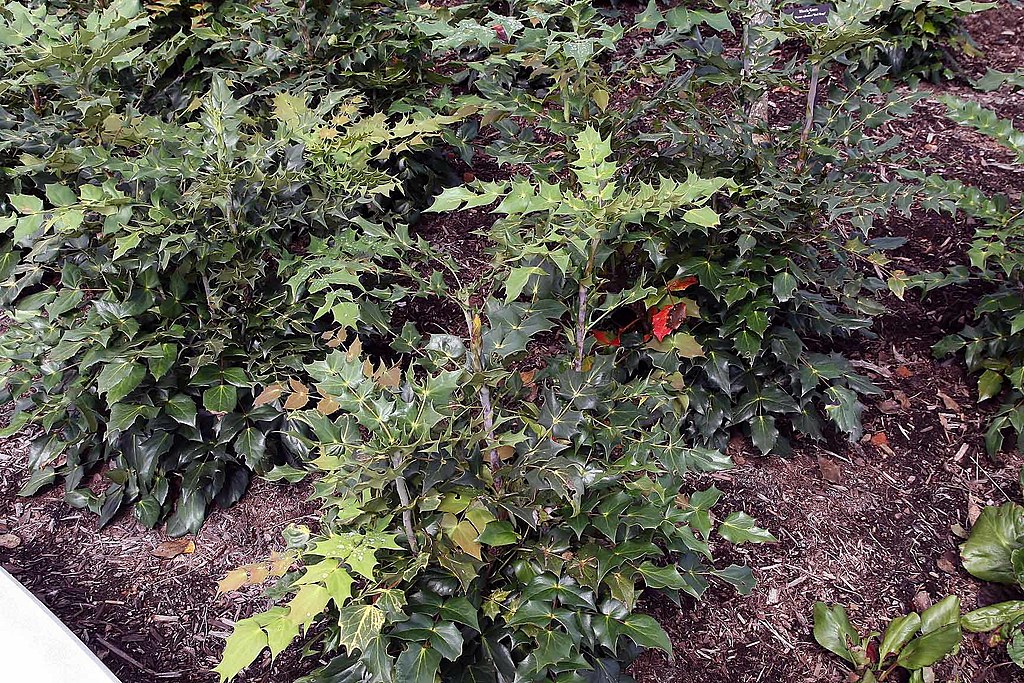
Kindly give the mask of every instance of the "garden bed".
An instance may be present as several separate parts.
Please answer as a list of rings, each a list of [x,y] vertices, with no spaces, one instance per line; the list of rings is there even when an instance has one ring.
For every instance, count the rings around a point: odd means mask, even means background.
[[[960,329],[973,304],[974,293],[949,288],[920,300],[916,294],[886,300],[889,312],[875,323],[876,339],[844,351],[885,392],[867,402],[864,440],[853,445],[834,433],[826,445],[796,441],[793,457],[762,457],[741,437],[729,443],[736,468],[704,477],[724,492],[722,513],[742,508],[778,537],[779,544],[718,550],[751,566],[759,583],[749,597],[717,589],[703,602],[684,601],[682,609],[649,597],[641,602],[643,610],[657,618],[677,646],[675,660],[649,650],[630,669],[641,683],[840,681],[845,675],[811,637],[812,604],[817,600],[846,604],[855,623],[877,629],[909,608],[922,609],[949,593],[959,595],[967,610],[1002,598],[999,587],[972,579],[958,563],[957,548],[983,506],[1020,496],[1016,475],[1024,462],[1019,452],[988,458],[982,441],[989,414],[977,406],[974,384],[958,358],[935,360],[930,348],[944,336]],[[175,541],[123,515],[99,532],[92,515],[66,507],[60,489],[25,499],[15,495],[25,479],[26,435],[0,441],[0,562],[75,632],[126,683],[150,683],[157,680],[208,683],[234,622],[269,604],[257,587],[218,596],[216,581],[238,565],[263,560],[282,545],[281,530],[290,523],[314,525],[318,517],[307,486],[281,486],[258,481],[236,506],[213,514],[197,536]],[[941,161],[945,173],[986,190],[1021,196],[1024,174],[1009,164],[1005,152],[946,120],[932,102],[924,101],[917,115],[899,122],[907,151],[921,150]],[[918,209],[910,218],[892,218],[886,229],[909,240],[893,254],[899,267],[912,274],[962,263],[973,228]],[[1005,5],[968,19],[969,32],[985,55],[967,63],[973,77],[991,67],[1007,70],[1024,67],[1024,10]],[[1021,674],[982,636],[968,636],[961,650],[938,668],[939,680],[1011,681]],[[481,246],[471,234],[480,217],[468,214],[427,218],[419,233],[471,268]],[[317,664],[290,651],[271,664],[267,652],[238,680],[271,683],[309,671]],[[1024,130],[1024,97],[998,99],[955,82],[926,88],[982,101]],[[453,316],[424,306],[408,311],[409,319],[425,327]],[[523,368],[538,364],[545,350],[538,347]]]

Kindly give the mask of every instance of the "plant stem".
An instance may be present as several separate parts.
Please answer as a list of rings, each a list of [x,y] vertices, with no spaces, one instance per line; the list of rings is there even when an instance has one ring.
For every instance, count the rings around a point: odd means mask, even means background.
[[[400,455],[396,454],[392,458],[392,463],[396,473],[396,488],[401,502],[403,506],[402,518],[404,527],[408,540],[409,546],[413,553],[418,553],[419,551],[413,525],[413,520],[411,507],[411,499],[405,477],[401,473],[402,462]]]
[[[306,54],[306,58],[310,59],[312,55],[311,37],[306,14],[306,0],[299,0],[298,6],[299,18],[299,32]]]
[[[496,474],[501,465],[499,454],[495,445],[494,420],[494,413],[489,388],[484,383],[479,390],[479,396],[485,433],[488,441],[488,462],[493,475],[495,488],[501,488],[501,478]],[[483,363],[481,325],[480,314],[475,314],[471,317],[467,310],[465,315],[470,338],[470,356],[474,371],[482,373],[484,368]]]
[[[576,329],[576,357],[573,368],[577,371],[582,371],[588,314],[587,305],[589,293],[589,283],[593,276],[597,251],[600,241],[596,237],[591,240],[589,253],[584,276],[579,286],[578,295],[578,311]]]
[[[800,137],[801,143],[801,148],[797,168],[798,172],[802,170],[808,155],[807,145],[813,125],[815,108],[820,74],[820,64],[814,63],[811,68],[809,86],[806,100],[805,123]]]
[[[762,0],[749,0],[748,7],[750,14],[750,21],[744,25],[743,41],[744,45],[742,72],[744,81],[749,80],[755,71],[762,66],[768,52],[767,47],[768,42],[761,35],[759,29],[771,24],[773,20],[773,6],[770,1]],[[766,92],[761,92],[756,99],[747,103],[747,120],[752,124],[762,123],[767,117],[769,100]]]

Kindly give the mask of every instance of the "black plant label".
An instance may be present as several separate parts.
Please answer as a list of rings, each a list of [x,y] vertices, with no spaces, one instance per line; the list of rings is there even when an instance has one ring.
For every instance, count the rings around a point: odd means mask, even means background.
[[[832,10],[832,6],[828,4],[817,4],[784,8],[783,11],[791,15],[794,20],[799,23],[818,25],[827,23],[829,14]]]

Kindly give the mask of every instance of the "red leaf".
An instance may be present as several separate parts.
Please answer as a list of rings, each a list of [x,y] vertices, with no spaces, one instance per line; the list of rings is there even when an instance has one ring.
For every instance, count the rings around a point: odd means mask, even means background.
[[[598,343],[605,346],[617,347],[621,347],[621,336],[617,332],[614,336],[610,333],[602,331],[595,331],[594,336]]]
[[[669,305],[656,309],[652,309],[651,318],[653,334],[658,341],[662,341],[679,327],[685,319],[686,315],[686,303],[677,303],[679,304]]]
[[[506,32],[503,26],[499,24],[496,24],[491,27],[495,32],[499,39],[504,42],[508,42],[508,37]]]
[[[697,283],[698,281],[696,277],[691,276],[681,278],[677,278],[669,282],[666,287],[669,292],[679,292],[684,290]]]

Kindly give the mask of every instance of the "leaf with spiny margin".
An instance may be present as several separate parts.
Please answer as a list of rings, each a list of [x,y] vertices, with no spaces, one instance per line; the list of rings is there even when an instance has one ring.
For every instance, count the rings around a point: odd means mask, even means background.
[[[350,654],[356,650],[364,650],[373,639],[380,634],[385,621],[385,615],[383,611],[373,605],[355,604],[343,607],[339,610],[338,629],[338,640],[348,648]]]
[[[758,543],[766,543],[777,542],[777,540],[771,533],[764,529],[756,526],[755,520],[744,512],[738,511],[728,516],[719,527],[718,532],[721,536],[732,543],[739,544],[747,542]]]
[[[441,605],[439,613],[440,617],[447,620],[464,624],[474,629],[479,633],[481,630],[478,618],[478,611],[468,599],[461,596],[457,596],[447,600]]]
[[[543,630],[536,637],[537,647],[534,652],[535,662],[535,670],[540,673],[549,667],[554,666],[571,658],[573,647],[573,642],[569,635],[558,630]]]
[[[252,663],[269,643],[267,635],[255,619],[249,618],[237,622],[232,633],[227,639],[220,663],[213,670],[219,675],[222,682],[230,680]]]
[[[619,630],[620,634],[628,637],[641,647],[654,648],[660,649],[673,658],[673,651],[670,639],[660,625],[652,617],[642,614],[632,614],[626,617]]]

